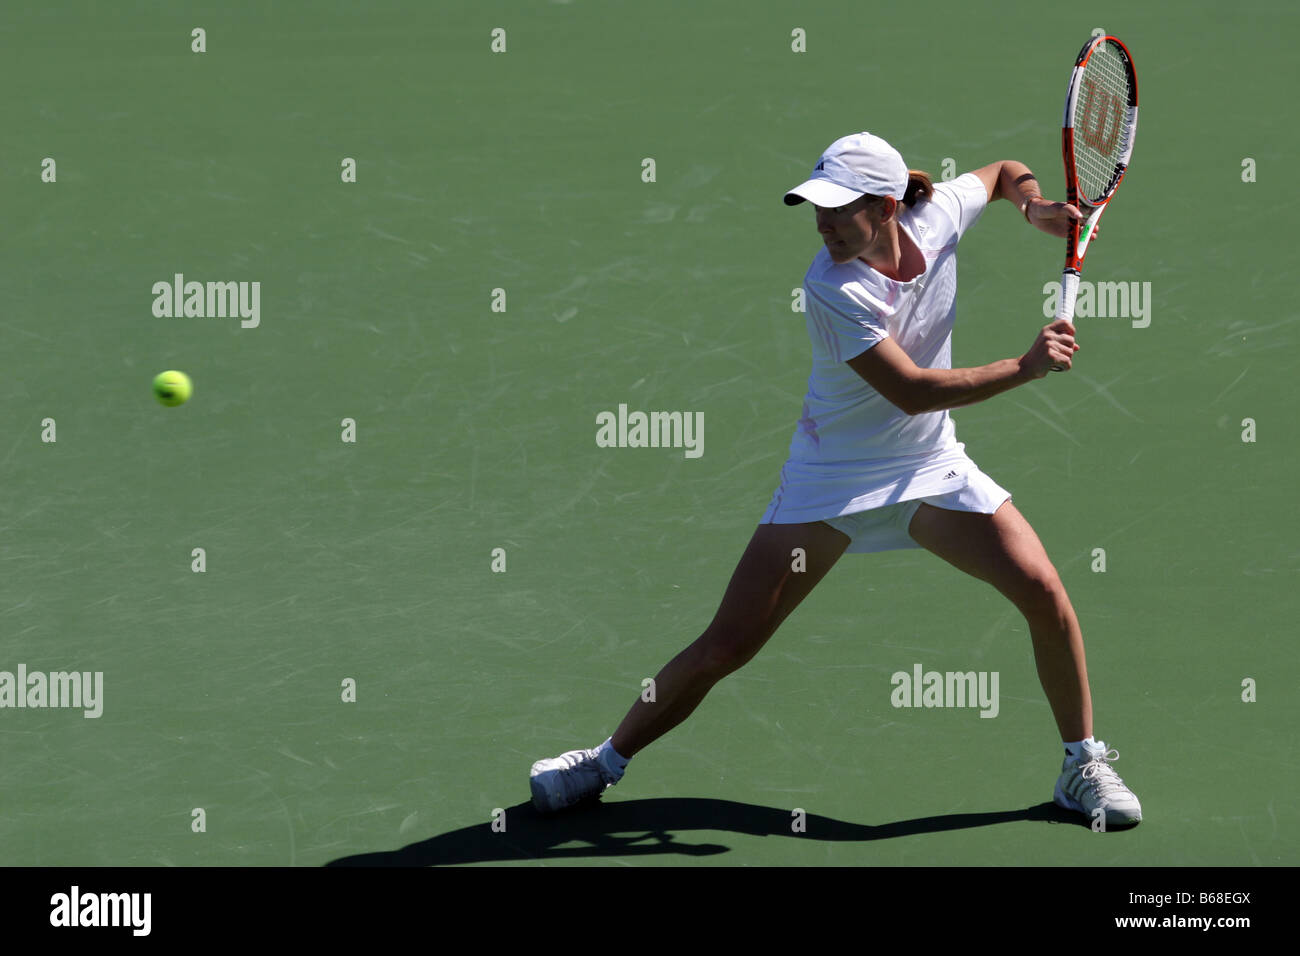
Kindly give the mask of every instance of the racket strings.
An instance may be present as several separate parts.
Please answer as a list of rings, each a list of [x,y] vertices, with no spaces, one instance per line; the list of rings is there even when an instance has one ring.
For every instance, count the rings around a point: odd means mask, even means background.
[[[1127,154],[1130,134],[1129,121],[1130,82],[1124,60],[1118,49],[1108,41],[1099,45],[1092,53],[1082,75],[1075,120],[1074,155],[1080,190],[1086,200],[1095,201],[1105,197],[1118,179],[1122,158]]]

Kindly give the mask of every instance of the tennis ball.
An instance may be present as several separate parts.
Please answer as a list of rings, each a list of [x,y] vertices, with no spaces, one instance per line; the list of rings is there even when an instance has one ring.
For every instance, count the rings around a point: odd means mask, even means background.
[[[186,402],[191,396],[193,389],[191,380],[184,372],[169,370],[158,374],[153,381],[153,391],[158,401],[165,406],[172,407],[178,406]]]

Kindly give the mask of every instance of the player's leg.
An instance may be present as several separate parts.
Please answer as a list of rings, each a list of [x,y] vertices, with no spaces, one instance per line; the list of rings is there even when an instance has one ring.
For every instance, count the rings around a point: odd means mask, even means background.
[[[671,660],[655,677],[655,702],[638,698],[612,737],[611,744],[618,753],[628,759],[685,719],[716,683],[751,660],[782,623],[832,567],[850,543],[849,537],[821,522],[789,525],[759,524],[735,570],[714,619],[700,637]],[[795,549],[803,550],[806,570],[795,571]]]
[[[1092,711],[1081,628],[1064,586],[1034,530],[1009,499],[993,515],[942,509],[923,503],[916,511],[908,531],[920,545],[966,573],[991,584],[1015,604],[1029,625],[1039,678],[1064,741],[1080,741],[1092,735]]]
[[[655,677],[654,701],[638,698],[606,745],[596,749],[573,751],[534,764],[529,778],[535,807],[544,811],[554,811],[598,795],[621,776],[621,768],[610,763],[617,756],[625,761],[686,719],[716,683],[751,660],[787,617],[827,573],[851,542],[848,536],[821,522],[790,525],[759,524],[733,573],[716,615],[703,633],[663,667]]]
[[[1029,624],[1038,673],[1064,742],[1069,744],[1053,798],[1060,805],[1086,814],[1094,824],[1101,814],[1109,825],[1129,825],[1142,819],[1140,802],[1109,764],[1119,754],[1093,738],[1092,709],[1081,629],[1065,589],[1034,530],[1009,499],[992,515],[939,508],[922,502],[909,525],[910,535],[922,546],[962,570],[993,585],[1016,605]]]

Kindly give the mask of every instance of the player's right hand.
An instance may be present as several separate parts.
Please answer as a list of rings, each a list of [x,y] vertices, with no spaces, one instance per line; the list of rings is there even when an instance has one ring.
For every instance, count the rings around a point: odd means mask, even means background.
[[[1021,368],[1032,378],[1042,378],[1055,366],[1064,372],[1071,368],[1073,355],[1081,348],[1074,342],[1075,327],[1067,319],[1059,319],[1044,327],[1029,350],[1020,360]]]

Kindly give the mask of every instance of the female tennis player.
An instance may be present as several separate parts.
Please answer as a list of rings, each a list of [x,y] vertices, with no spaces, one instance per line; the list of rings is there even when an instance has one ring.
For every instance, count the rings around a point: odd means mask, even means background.
[[[1017,161],[996,162],[936,186],[926,174],[910,171],[897,151],[880,138],[865,132],[840,138],[824,152],[809,179],[784,195],[786,205],[811,202],[823,243],[805,276],[806,320],[814,357],[809,387],[780,482],[705,632],[656,674],[654,701],[638,699],[611,737],[598,747],[535,762],[529,778],[535,807],[548,813],[597,796],[621,779],[630,758],[687,718],[715,684],[750,660],[845,552],[862,553],[921,547],[999,590],[1023,614],[1029,625],[1038,674],[1064,744],[1065,757],[1053,797],[1057,804],[1113,826],[1140,822],[1140,803],[1109,764],[1119,755],[1093,736],[1093,718],[1081,629],[1064,586],[1033,529],[1011,501],[1011,495],[977,467],[957,440],[948,410],[987,399],[1045,376],[1054,364],[1068,370],[1078,349],[1072,324],[1061,319],[1043,328],[1024,355],[973,368],[951,368],[951,338],[956,302],[956,246],[990,201],[1008,198],[1032,225],[1054,237],[1065,237],[1076,207],[1044,199],[1029,168]],[[791,570],[795,548],[806,554],[806,571]]]

